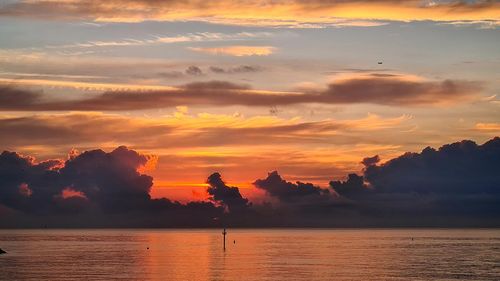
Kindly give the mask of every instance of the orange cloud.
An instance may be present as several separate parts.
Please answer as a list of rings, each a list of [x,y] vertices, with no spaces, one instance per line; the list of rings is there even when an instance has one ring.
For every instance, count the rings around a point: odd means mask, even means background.
[[[103,1],[97,0],[81,0],[63,1],[41,0],[21,0],[0,7],[0,15],[11,16],[91,20],[103,22],[137,22],[147,20],[180,21],[191,20],[205,21],[218,23],[268,26],[304,26],[322,24],[334,24],[349,25],[350,20],[356,25],[374,20],[407,21],[421,20],[444,21],[463,21],[498,20],[500,13],[500,3],[496,1],[480,0],[472,2],[459,0],[455,0],[442,2],[413,0],[402,1],[398,0],[371,0],[335,1],[316,0],[310,1],[302,0],[292,1],[282,0],[274,1],[264,0],[250,1],[240,0],[236,1],[224,0],[206,1],[202,0],[186,1],[116,0]]]
[[[475,125],[475,129],[480,131],[499,132],[500,132],[500,123],[478,123]]]
[[[75,190],[75,189],[68,187],[64,189],[63,189],[61,193],[61,197],[64,199],[73,198],[71,197],[87,198],[83,192]]]
[[[236,57],[245,56],[266,56],[270,55],[275,51],[275,47],[265,46],[227,46],[223,47],[206,48],[192,47],[188,48],[193,51],[205,53],[213,55],[221,55],[238,56]]]
[[[143,155],[145,156],[147,160],[145,164],[137,169],[139,173],[146,173],[150,171],[155,170],[158,164],[158,156],[156,155]]]
[[[107,83],[79,82],[81,81],[68,81],[45,79],[24,79],[20,80],[16,79],[0,78],[0,84],[4,83],[13,86],[23,85],[30,86],[45,86],[50,87],[71,88],[83,90],[96,91],[105,91],[128,90],[146,91],[155,90],[171,90],[175,89],[174,87],[158,85],[125,84]]]
[[[383,158],[402,152],[401,139],[414,137],[414,133],[407,134],[401,131],[411,125],[411,118],[405,115],[387,118],[372,114],[356,119],[307,121],[299,117],[291,118],[281,118],[277,116],[258,116],[246,117],[240,114],[231,115],[202,113],[190,114],[188,108],[180,107],[173,114],[150,118],[98,113],[40,114],[34,116],[5,116],[0,119],[0,137],[0,146],[10,150],[32,153],[47,158],[63,154],[74,148],[82,151],[98,147],[108,149],[124,144],[144,152],[145,162],[137,167],[139,172],[154,176],[153,196],[192,199],[191,190],[203,191],[207,174],[218,172],[230,175],[228,182],[252,193],[254,188],[249,184],[262,174],[278,168],[290,179],[305,179],[322,185],[333,176],[343,175],[347,171],[360,170],[360,160],[368,155],[380,154]],[[159,157],[147,157],[150,153]]]

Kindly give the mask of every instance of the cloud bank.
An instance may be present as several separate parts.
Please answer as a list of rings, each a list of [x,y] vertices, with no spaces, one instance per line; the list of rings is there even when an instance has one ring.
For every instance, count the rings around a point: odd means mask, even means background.
[[[35,162],[33,158],[22,156],[14,152],[3,152],[0,156],[0,204],[9,209],[6,213],[0,214],[4,223],[24,223],[28,226],[41,227],[46,223],[52,222],[56,226],[140,226],[158,226],[174,224],[184,225],[211,225],[212,217],[221,216],[223,209],[207,202],[191,202],[185,205],[165,199],[151,199],[150,193],[154,178],[139,172],[140,168],[145,166],[151,158],[124,147],[119,147],[109,153],[99,150],[87,151],[78,155],[70,155],[66,161],[58,160]],[[29,219],[20,214],[31,215]],[[56,216],[60,221],[52,221]],[[189,216],[189,221],[182,221]],[[169,217],[172,212],[175,216]]]
[[[139,171],[153,158],[121,146],[110,152],[95,150],[70,155],[67,160],[51,160],[37,163],[32,157],[22,156],[14,152],[3,152],[0,156],[0,227],[40,226],[45,223],[54,226],[124,226],[131,227],[204,226],[218,227],[222,224],[238,226],[500,226],[500,177],[497,170],[500,165],[500,137],[479,145],[469,140],[446,145],[438,149],[426,148],[421,153],[407,153],[381,164],[375,157],[365,158],[366,165],[362,175],[350,174],[345,181],[331,181],[329,189],[302,182],[292,183],[285,180],[276,172],[271,172],[266,178],[255,180],[255,186],[265,191],[275,203],[252,204],[242,196],[237,187],[228,186],[217,172],[207,178],[209,201],[193,202],[183,204],[166,199],[151,199],[150,194],[153,178]]]
[[[496,137],[480,146],[471,141],[463,141],[443,146],[437,150],[429,147],[425,148],[421,153],[408,153],[379,165],[369,161],[362,176],[351,174],[346,181],[334,181],[330,182],[331,187],[343,197],[379,216],[391,217],[406,216],[416,221],[433,221],[441,223],[447,220],[450,224],[471,223],[481,224],[486,220],[497,220],[500,213],[500,176],[498,172],[500,165],[500,138]]]
[[[222,81],[196,82],[179,87],[163,90],[126,91],[110,91],[85,99],[73,100],[48,100],[42,92],[36,92],[5,85],[0,88],[0,110],[11,111],[104,111],[135,110],[172,107],[180,105],[207,105],[228,106],[233,105],[256,106],[272,106],[310,103],[329,104],[347,104],[366,103],[393,106],[441,106],[465,102],[476,99],[482,90],[481,84],[477,82],[454,80],[432,81],[412,80],[396,75],[374,75],[337,80],[329,84],[326,89],[311,90],[298,92],[277,92],[253,90],[248,86]],[[191,75],[202,75],[201,70],[195,66],[191,66],[186,72]]]

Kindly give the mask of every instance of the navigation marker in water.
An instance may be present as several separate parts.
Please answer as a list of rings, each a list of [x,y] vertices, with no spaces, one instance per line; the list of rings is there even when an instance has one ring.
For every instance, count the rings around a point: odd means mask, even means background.
[[[226,248],[226,237],[227,231],[226,233],[226,228],[224,228],[222,233],[223,235],[223,249],[225,252]]]

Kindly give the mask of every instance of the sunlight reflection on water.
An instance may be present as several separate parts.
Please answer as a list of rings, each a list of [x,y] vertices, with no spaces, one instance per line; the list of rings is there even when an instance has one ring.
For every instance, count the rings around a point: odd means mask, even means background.
[[[0,257],[0,280],[229,280],[418,280],[500,280],[500,230],[417,230],[413,229],[393,230],[367,230],[251,229],[228,229],[227,251],[222,251],[222,237],[220,229],[200,230],[176,230],[0,230],[0,247],[9,253]]]

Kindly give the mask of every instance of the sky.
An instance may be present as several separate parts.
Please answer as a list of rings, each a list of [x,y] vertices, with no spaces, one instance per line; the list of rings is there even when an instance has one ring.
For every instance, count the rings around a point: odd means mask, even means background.
[[[13,222],[17,212],[30,214],[67,212],[84,217],[86,209],[122,211],[124,206],[161,210],[182,209],[188,218],[197,212],[231,212],[250,217],[248,221],[259,221],[256,214],[286,214],[329,206],[327,213],[377,224],[377,218],[368,219],[362,214],[371,210],[380,215],[384,200],[395,202],[394,211],[408,205],[433,215],[419,221],[414,212],[408,212],[416,225],[453,221],[449,216],[467,224],[499,217],[500,212],[493,202],[500,202],[498,168],[500,124],[500,2],[491,0],[462,1],[378,0],[211,1],[145,0],[0,0],[0,151],[8,151],[0,156],[0,213],[10,214]],[[483,206],[460,215],[455,208],[428,207],[427,202],[452,206],[466,202]],[[325,218],[307,216],[289,224],[329,224]],[[143,196],[143,202],[109,199],[125,190],[126,197]],[[400,224],[402,216],[384,221],[388,224]],[[349,226],[347,219],[336,219]]]

